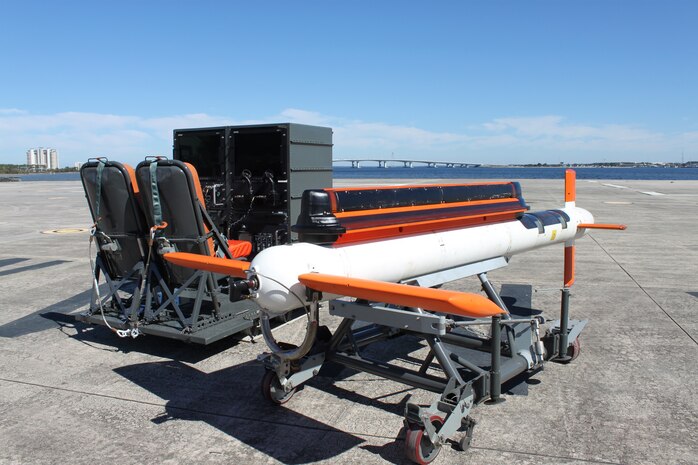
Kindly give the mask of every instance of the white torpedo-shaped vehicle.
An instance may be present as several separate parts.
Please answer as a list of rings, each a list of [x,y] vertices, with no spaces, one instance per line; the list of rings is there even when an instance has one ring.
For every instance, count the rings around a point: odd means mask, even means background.
[[[572,285],[574,261],[573,243],[590,228],[621,229],[619,225],[598,225],[590,212],[574,204],[574,173],[567,173],[565,206],[561,209],[529,213],[517,183],[502,183],[337,189],[306,191],[301,220],[294,228],[300,235],[302,241],[265,249],[250,262],[175,252],[164,257],[173,264],[244,278],[254,276],[253,297],[267,315],[276,317],[308,303],[306,286],[325,292],[325,300],[343,296],[367,298],[357,294],[366,286],[371,288],[376,300],[380,300],[378,285],[368,286],[367,281],[398,283],[418,277],[498,257],[510,258],[514,255],[558,243],[565,243],[565,286]],[[491,316],[475,306],[462,310],[472,312],[472,316]],[[387,299],[395,299],[399,288],[392,288]]]
[[[518,183],[505,182],[311,190],[304,193],[301,214],[294,228],[300,242],[264,249],[251,262],[177,252],[165,254],[165,259],[176,265],[230,275],[239,279],[231,283],[259,304],[263,313],[261,328],[272,353],[260,357],[269,370],[262,383],[265,396],[278,405],[287,401],[301,384],[317,374],[322,364],[328,360],[441,394],[429,407],[408,403],[405,412],[407,457],[418,463],[430,463],[446,440],[460,429],[465,432],[459,444],[466,449],[474,427],[467,414],[476,403],[501,401],[501,384],[522,373],[539,369],[546,360],[568,362],[579,354],[578,336],[586,321],[569,320],[569,288],[574,281],[574,242],[590,229],[625,229],[622,225],[596,224],[591,213],[575,204],[575,171],[566,171],[564,204],[560,209],[529,213]],[[544,320],[539,314],[513,315],[487,278],[487,272],[506,265],[513,255],[556,244],[564,244],[564,274],[560,320],[551,323],[545,335],[539,333]],[[418,371],[363,355],[363,347],[404,333],[425,341],[430,353]],[[302,306],[308,309],[308,325],[305,339],[298,347],[275,342],[268,320]],[[486,295],[439,289],[443,283],[474,275],[479,277]],[[345,318],[334,333],[319,326],[318,302],[330,300],[329,313]],[[468,351],[489,352],[489,363],[478,364]],[[478,324],[491,327],[487,337],[469,330]],[[435,360],[442,374],[440,378],[429,372]]]

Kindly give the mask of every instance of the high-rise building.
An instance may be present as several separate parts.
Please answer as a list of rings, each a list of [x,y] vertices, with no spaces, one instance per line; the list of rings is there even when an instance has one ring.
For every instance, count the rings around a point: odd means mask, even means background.
[[[27,151],[26,158],[26,164],[31,166],[32,165],[38,165],[38,151],[35,149],[30,149]]]
[[[33,148],[26,151],[26,164],[39,169],[57,169],[59,166],[58,153],[56,149],[39,147],[40,148]]]
[[[54,149],[50,149],[49,154],[49,163],[50,169],[57,169],[59,168],[58,163],[58,155],[57,150]]]

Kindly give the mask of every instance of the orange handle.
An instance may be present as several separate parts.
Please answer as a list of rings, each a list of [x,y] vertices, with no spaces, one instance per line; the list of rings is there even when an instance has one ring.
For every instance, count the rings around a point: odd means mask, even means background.
[[[164,255],[165,260],[171,263],[179,266],[222,274],[240,278],[247,278],[246,272],[250,267],[250,262],[217,257],[206,256],[202,255],[183,252],[171,252]]]
[[[578,225],[578,228],[595,229],[618,230],[623,230],[627,229],[627,226],[623,224],[590,224],[582,223]]]

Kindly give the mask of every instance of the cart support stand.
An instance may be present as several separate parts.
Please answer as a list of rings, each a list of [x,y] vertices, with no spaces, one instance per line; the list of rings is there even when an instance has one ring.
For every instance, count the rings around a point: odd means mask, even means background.
[[[569,288],[566,287],[561,290],[561,306],[558,354],[554,361],[563,362],[571,360],[571,358],[568,354],[569,336],[569,299],[570,297]]]
[[[504,401],[505,399],[501,397],[501,317],[499,316],[492,317],[491,330],[491,359],[490,382],[490,398],[488,402],[490,404],[496,404]]]

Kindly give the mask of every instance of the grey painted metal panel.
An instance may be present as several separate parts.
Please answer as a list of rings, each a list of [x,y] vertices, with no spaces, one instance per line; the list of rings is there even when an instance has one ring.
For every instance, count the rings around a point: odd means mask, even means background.
[[[291,172],[292,181],[289,187],[290,195],[292,199],[300,199],[304,191],[308,189],[327,188],[331,187],[332,183],[332,171],[303,171],[301,172]],[[297,216],[290,219],[294,224]]]
[[[293,123],[285,123],[289,131],[289,138],[292,143],[332,145],[332,129],[328,127],[313,126]]]
[[[300,213],[302,193],[307,189],[332,188],[332,132],[331,128],[304,125],[289,123],[288,128],[288,193],[288,221],[289,229],[296,221]],[[292,242],[299,238],[296,233],[289,231]]]
[[[329,314],[361,321],[365,321],[396,328],[408,330],[427,335],[432,335],[437,336],[444,335],[446,331],[445,322],[445,316],[428,313],[419,313],[403,310],[385,307],[377,306],[376,307],[338,300],[333,300],[330,304]]]
[[[422,287],[431,287],[456,280],[479,274],[488,272],[508,265],[508,261],[503,257],[494,258],[457,267],[405,280],[402,282],[409,283],[416,283]]]
[[[290,143],[290,155],[289,166],[291,170],[332,170],[332,146],[318,145],[298,144]]]

